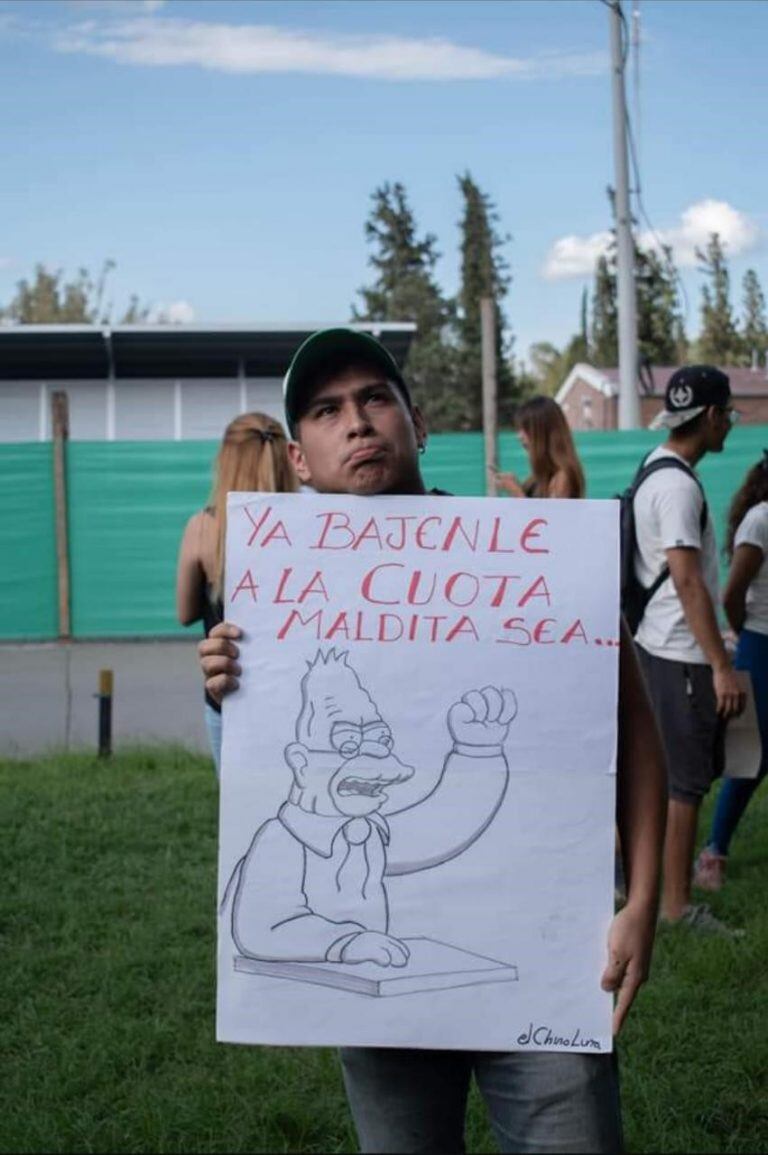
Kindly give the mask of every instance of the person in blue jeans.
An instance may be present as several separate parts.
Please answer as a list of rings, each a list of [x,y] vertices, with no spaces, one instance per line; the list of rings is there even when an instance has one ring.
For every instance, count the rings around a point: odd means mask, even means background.
[[[613,1155],[623,1149],[616,1053],[486,1052],[365,1047],[342,1049],[341,1064],[348,1100],[363,1152],[463,1152],[466,1099],[473,1076],[483,1096],[500,1149],[505,1152],[593,1152]],[[284,382],[285,417],[293,440],[288,451],[301,482],[321,493],[347,493],[363,498],[386,494],[426,494],[418,458],[427,441],[426,425],[395,360],[382,344],[361,331],[334,328],[311,335],[295,353]],[[595,983],[617,994],[612,1028],[617,1035],[639,988],[647,977],[655,931],[666,800],[666,774],[661,743],[628,631],[621,626],[617,782],[617,816],[628,884],[627,902],[614,917],[607,936],[607,961]],[[219,701],[239,685],[238,627],[224,621],[198,647],[207,692]]]
[[[757,776],[753,778],[727,778],[721,786],[708,842],[699,855],[695,866],[694,883],[703,890],[716,891],[723,886],[730,842],[753,795],[768,772],[768,450],[764,450],[761,460],[749,470],[743,484],[734,496],[729,513],[726,549],[732,560],[723,602],[729,624],[739,636],[734,667],[750,673],[761,743],[761,760]]]

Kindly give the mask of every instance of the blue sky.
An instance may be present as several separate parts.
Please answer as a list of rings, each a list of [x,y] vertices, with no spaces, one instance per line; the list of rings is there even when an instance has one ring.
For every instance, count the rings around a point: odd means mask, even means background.
[[[522,359],[532,341],[565,342],[578,325],[580,295],[611,222],[605,186],[613,182],[608,10],[599,0],[291,0],[279,3],[257,0],[0,0],[4,228],[0,234],[0,303],[39,260],[72,273],[82,264],[95,271],[107,256],[118,262],[110,289],[119,309],[133,292],[179,319],[219,323],[334,322],[348,319],[357,288],[370,281],[364,226],[373,189],[386,181],[403,181],[420,228],[439,237],[439,281],[449,293],[457,289],[459,196],[455,176],[466,169],[495,202],[510,240],[505,251],[515,278],[505,307]],[[700,284],[692,251],[716,227],[728,243],[734,303],[739,304],[742,272],[754,266],[768,291],[765,123],[768,110],[765,53],[768,5],[748,0],[639,0],[639,105],[634,70],[628,75],[628,96],[638,144],[644,205],[658,235],[674,244],[688,294],[688,333],[698,330]]]

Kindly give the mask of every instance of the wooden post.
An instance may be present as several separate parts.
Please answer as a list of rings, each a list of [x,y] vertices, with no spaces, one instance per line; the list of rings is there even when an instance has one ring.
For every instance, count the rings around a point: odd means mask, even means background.
[[[113,671],[109,669],[102,669],[99,673],[99,691],[97,695],[99,702],[98,749],[99,757],[109,757],[112,752],[112,711],[113,689]]]
[[[497,466],[497,378],[495,326],[495,303],[492,298],[484,297],[480,300],[481,316],[482,405],[484,440],[484,453],[486,476],[486,492],[488,496],[496,496],[497,492],[496,480],[494,471]]]
[[[67,640],[71,637],[70,599],[70,584],[66,463],[66,445],[69,436],[68,399],[66,392],[55,390],[52,394],[52,427],[55,518],[58,576],[58,602],[59,638]]]

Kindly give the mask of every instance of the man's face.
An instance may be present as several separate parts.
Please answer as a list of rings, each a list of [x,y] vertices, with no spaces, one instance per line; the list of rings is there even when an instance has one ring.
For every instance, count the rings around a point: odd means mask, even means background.
[[[301,481],[311,485],[319,492],[370,495],[389,493],[423,494],[424,486],[418,463],[418,447],[426,440],[426,429],[418,409],[410,411],[396,386],[386,381],[379,370],[351,367],[322,385],[311,394],[297,425],[297,441],[289,446],[291,459]]]
[[[733,406],[729,404],[725,406],[711,406],[708,411],[708,430],[709,434],[707,448],[709,452],[719,453],[723,450],[725,441],[732,428],[733,422],[735,420]]]

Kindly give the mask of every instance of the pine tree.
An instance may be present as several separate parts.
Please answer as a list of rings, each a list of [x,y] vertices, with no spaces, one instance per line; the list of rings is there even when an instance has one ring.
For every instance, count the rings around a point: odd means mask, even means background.
[[[405,368],[416,399],[433,429],[457,427],[462,421],[461,399],[456,393],[455,350],[446,338],[455,316],[453,303],[444,297],[433,277],[439,255],[434,234],[418,237],[416,222],[403,185],[397,182],[383,184],[372,193],[373,206],[365,226],[366,239],[374,248],[368,260],[377,273],[373,286],[358,290],[364,304],[360,310],[353,306],[353,315],[357,320],[380,321],[414,321],[418,327]]]
[[[679,310],[676,283],[677,276],[671,250],[668,246],[664,246],[660,255],[652,250],[646,251],[636,247],[636,278],[638,302],[638,346],[641,361],[658,365],[676,364],[685,359],[685,349],[686,345],[683,320]]]
[[[582,289],[580,309],[580,328],[578,336],[579,340],[578,352],[580,361],[589,361],[590,354],[589,339],[589,329],[588,316],[589,300],[588,291],[586,286]]]
[[[742,358],[745,364],[752,365],[753,355],[764,357],[768,351],[768,325],[766,321],[766,306],[765,299],[756,271],[749,268],[744,275],[742,282],[743,301],[742,348]]]
[[[724,249],[718,233],[712,232],[706,250],[696,249],[696,255],[701,263],[700,270],[709,281],[702,286],[701,329],[698,341],[698,355],[701,360],[718,364],[731,364],[738,360],[741,349],[741,342],[732,313],[730,298],[729,273]]]
[[[461,285],[458,297],[458,369],[465,402],[465,427],[480,428],[482,424],[482,377],[481,298],[488,297],[494,301],[498,406],[502,423],[511,421],[517,394],[510,360],[511,338],[500,306],[511,281],[508,265],[501,252],[509,237],[498,232],[498,214],[488,195],[482,192],[469,173],[465,173],[457,178],[463,202],[463,212],[459,223],[461,238]]]
[[[592,301],[592,321],[590,347],[593,363],[599,367],[612,367],[618,365],[618,332],[617,281],[615,269],[615,243],[610,256],[600,255],[596,264],[594,287]]]
[[[676,284],[677,275],[670,247],[664,246],[660,254],[635,245],[634,271],[637,301],[638,352],[640,361],[656,365],[680,363],[685,358],[687,347],[683,319],[679,309]],[[592,305],[591,359],[599,367],[612,367],[618,365],[618,319],[617,252],[615,238],[607,254],[597,260]]]

